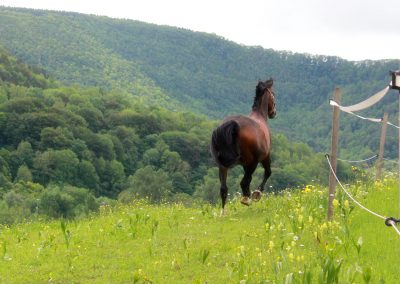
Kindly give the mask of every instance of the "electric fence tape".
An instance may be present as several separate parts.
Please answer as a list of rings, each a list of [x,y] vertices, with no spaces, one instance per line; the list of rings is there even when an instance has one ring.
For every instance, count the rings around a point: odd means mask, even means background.
[[[339,159],[340,158],[336,159],[343,162],[354,163],[359,163],[366,162],[378,157],[379,155],[377,154],[373,156],[362,160],[349,160]]]
[[[381,122],[382,118],[376,119],[378,118],[371,118],[362,116],[354,113],[354,111],[357,111],[365,109],[370,107],[380,101],[388,92],[390,88],[389,85],[382,90],[373,95],[367,99],[359,103],[349,106],[342,106],[338,104],[338,103],[331,99],[330,101],[330,105],[333,106],[337,107],[341,110],[357,117],[364,120],[368,120],[374,122]],[[387,122],[387,124],[396,128],[399,129],[400,127],[390,122]]]

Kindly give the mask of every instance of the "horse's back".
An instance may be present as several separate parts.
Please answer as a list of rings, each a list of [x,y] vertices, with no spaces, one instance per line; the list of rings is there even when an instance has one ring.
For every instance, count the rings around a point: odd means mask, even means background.
[[[268,127],[247,116],[237,116],[235,120],[239,123],[239,144],[241,156],[241,160],[243,164],[250,163],[259,162],[267,158],[269,155],[271,147],[271,141]]]

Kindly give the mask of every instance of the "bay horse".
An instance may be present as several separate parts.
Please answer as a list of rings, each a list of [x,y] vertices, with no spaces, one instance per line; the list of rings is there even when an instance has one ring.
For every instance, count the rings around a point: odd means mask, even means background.
[[[257,201],[260,200],[262,191],[264,190],[265,184],[271,174],[271,135],[267,120],[276,116],[275,94],[272,88],[274,80],[270,79],[265,81],[259,81],[256,87],[254,101],[251,112],[248,116],[240,115],[227,117],[223,120],[222,124],[215,129],[212,134],[211,145],[211,153],[219,169],[220,189],[220,195],[222,202],[222,213],[223,215],[228,193],[228,189],[226,181],[228,169],[240,164],[244,170],[244,176],[240,183],[242,191],[241,203],[248,206],[251,204],[251,200]],[[260,162],[264,169],[263,181],[251,195],[250,186],[252,175]]]

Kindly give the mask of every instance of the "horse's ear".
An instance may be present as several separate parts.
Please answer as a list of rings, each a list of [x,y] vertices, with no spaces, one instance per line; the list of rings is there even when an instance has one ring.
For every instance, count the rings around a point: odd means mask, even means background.
[[[265,84],[266,88],[271,88],[273,85],[273,79],[271,78],[267,80],[266,79]]]
[[[259,80],[257,85],[256,88],[256,96],[261,96],[264,92],[266,88],[268,88],[263,81]]]

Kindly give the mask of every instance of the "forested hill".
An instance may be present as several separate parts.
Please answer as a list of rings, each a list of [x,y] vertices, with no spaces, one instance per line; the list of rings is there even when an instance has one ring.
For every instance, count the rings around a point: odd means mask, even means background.
[[[35,69],[19,61],[15,58],[11,56],[4,50],[0,47],[0,82],[10,84],[27,87],[31,87],[44,88],[48,87],[50,84],[44,74],[43,70]]]
[[[329,148],[330,121],[328,100],[335,86],[343,87],[343,104],[358,102],[386,86],[389,80],[388,71],[399,68],[400,60],[350,62],[336,57],[295,54],[256,47],[243,46],[214,35],[170,27],[153,25],[135,21],[70,13],[8,8],[0,7],[0,43],[15,56],[31,65],[45,69],[51,76],[69,85],[100,86],[106,90],[115,89],[125,90],[148,104],[160,105],[173,109],[183,109],[219,118],[231,113],[247,113],[250,109],[256,81],[270,76],[275,79],[278,104],[278,118],[271,123],[274,130],[285,133],[291,140],[304,141],[320,152]],[[379,127],[344,117],[342,131],[348,134],[341,142],[344,156],[359,157],[375,153],[378,147]],[[397,96],[391,96],[366,114],[382,116],[384,109],[390,111],[390,117],[395,118]],[[388,155],[395,157],[397,147],[387,150]],[[389,139],[395,139],[396,135],[389,132]],[[260,32],[260,36],[269,36]]]
[[[96,209],[100,202],[112,202],[108,198],[130,201],[134,198],[148,197],[150,202],[171,201],[191,202],[203,199],[212,202],[218,202],[219,177],[209,154],[210,133],[217,123],[208,118],[188,112],[171,111],[161,107],[149,106],[139,101],[127,92],[117,91],[106,92],[100,88],[74,86],[66,87],[62,83],[48,79],[42,74],[0,49],[0,223],[11,223],[38,213],[54,217],[73,217]],[[273,138],[274,147],[273,158],[273,175],[267,184],[277,190],[301,186],[316,180],[326,184],[328,171],[324,156],[313,152],[307,145],[300,143],[290,143],[283,135],[275,134]],[[242,171],[239,167],[230,172],[231,194],[239,190],[239,183],[242,177]],[[261,167],[259,172],[254,175],[254,184],[259,183],[263,175]],[[349,167],[340,167],[342,177],[351,175]]]

